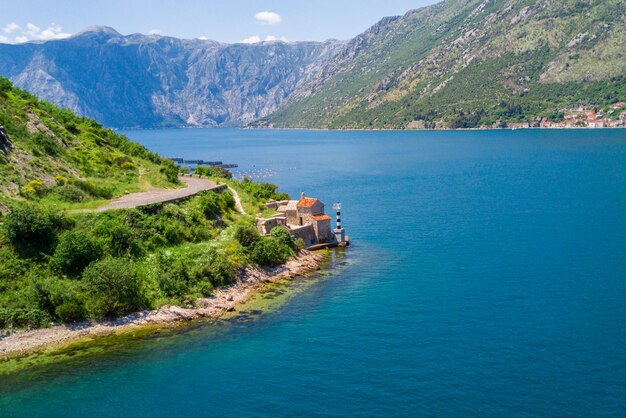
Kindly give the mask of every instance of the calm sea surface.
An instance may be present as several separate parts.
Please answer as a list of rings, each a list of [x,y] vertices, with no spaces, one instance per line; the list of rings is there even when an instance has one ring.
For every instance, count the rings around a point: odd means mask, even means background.
[[[130,131],[129,137],[164,155],[239,163],[239,172],[265,177],[296,197],[302,190],[330,204],[341,199],[343,223],[353,242],[336,271],[257,320],[200,326],[166,337],[115,346],[101,354],[0,377],[0,416],[51,417],[92,416],[424,416],[626,416],[626,130],[435,132],[365,132],[220,130]]]

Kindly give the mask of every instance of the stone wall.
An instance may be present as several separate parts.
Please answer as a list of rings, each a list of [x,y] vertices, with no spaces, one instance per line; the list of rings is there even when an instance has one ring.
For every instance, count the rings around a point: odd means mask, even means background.
[[[274,227],[281,226],[286,226],[286,218],[278,216],[273,218],[256,218],[256,227],[259,233],[263,235],[268,235]]]
[[[265,204],[268,209],[272,209],[276,210],[281,206],[286,205],[290,202],[287,200],[285,200],[281,201],[271,201]]]
[[[296,227],[291,227],[291,234],[297,238],[301,238],[304,242],[306,247],[316,244],[316,238],[315,231],[312,224]]]
[[[318,241],[318,242],[322,243],[329,242],[333,241],[334,236],[331,230],[331,219],[326,219],[322,220],[314,220],[313,224],[314,228]]]

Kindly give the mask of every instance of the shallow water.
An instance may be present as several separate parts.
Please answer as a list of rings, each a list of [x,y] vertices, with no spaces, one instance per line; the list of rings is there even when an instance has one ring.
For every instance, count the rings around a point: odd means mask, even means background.
[[[327,202],[343,201],[342,220],[354,244],[345,254],[344,267],[259,318],[220,325],[201,324],[188,330],[123,344],[112,344],[102,353],[63,363],[63,367],[42,367],[0,378],[0,416],[231,416],[458,415],[625,416],[626,375],[626,130],[427,132],[256,131],[223,129],[131,131],[126,134],[163,155],[238,163],[240,173],[262,175],[296,197],[302,190]]]

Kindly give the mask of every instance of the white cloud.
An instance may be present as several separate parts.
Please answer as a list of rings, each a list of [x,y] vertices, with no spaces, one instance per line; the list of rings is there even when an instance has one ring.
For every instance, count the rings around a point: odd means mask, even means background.
[[[254,35],[240,41],[240,43],[248,44],[252,44],[261,42],[261,40],[260,36],[256,35]]]
[[[161,35],[162,31],[159,29],[152,29],[147,33],[150,35]]]
[[[282,21],[282,17],[277,13],[268,11],[263,11],[256,14],[255,17],[256,20],[263,24],[272,25],[280,23]]]
[[[27,23],[26,28],[27,28],[27,32],[33,36],[34,36],[40,32],[41,32],[41,29],[37,26],[31,23]]]
[[[287,38],[283,36],[279,37],[273,35],[269,35],[264,38],[266,39],[262,39],[259,35],[253,35],[240,41],[240,43],[251,44],[259,43],[264,42],[273,42],[277,41],[288,42]]]
[[[197,38],[197,39],[205,41],[209,40],[209,38],[205,36],[201,36]]]
[[[71,34],[63,32],[62,27],[58,25],[52,24],[49,27],[40,32],[38,37],[40,40],[63,39],[71,36]]]
[[[25,28],[23,28],[15,22],[7,24],[4,28],[4,32],[9,33],[15,33],[14,43],[23,43],[32,40],[40,40],[44,41],[56,39],[63,39],[72,35],[69,33],[63,32],[62,27],[59,25],[52,23],[43,29],[32,23],[27,23]]]
[[[9,38],[8,38],[4,36],[0,35],[0,43],[9,43]]]
[[[3,29],[5,33],[12,33],[16,31],[21,29],[21,28],[17,23],[13,22],[12,22],[8,24]]]
[[[275,41],[288,42],[287,38],[283,36],[279,37],[273,35],[269,35],[265,37],[265,42],[271,42]]]

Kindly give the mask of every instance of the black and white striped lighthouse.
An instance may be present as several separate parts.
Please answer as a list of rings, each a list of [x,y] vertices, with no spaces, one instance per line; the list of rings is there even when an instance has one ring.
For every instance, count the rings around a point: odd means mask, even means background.
[[[345,230],[341,226],[341,202],[337,202],[333,204],[333,208],[336,212],[336,228],[334,231],[335,238],[338,243],[342,244],[346,243]]]

